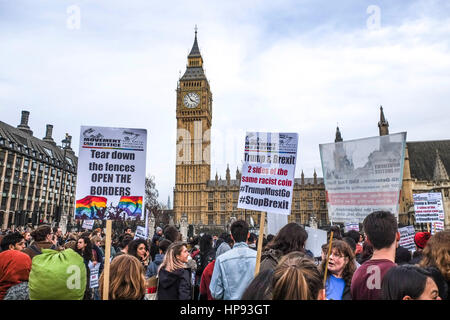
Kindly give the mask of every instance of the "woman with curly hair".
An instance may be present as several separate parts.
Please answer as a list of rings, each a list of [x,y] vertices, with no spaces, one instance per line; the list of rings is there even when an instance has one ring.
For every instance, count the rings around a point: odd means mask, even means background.
[[[447,230],[438,232],[431,237],[428,241],[423,251],[422,259],[419,264],[419,266],[424,267],[433,267],[437,268],[445,279],[447,283],[447,295],[442,295],[443,297],[448,299],[450,292],[450,230]]]
[[[143,239],[138,239],[131,241],[128,246],[128,254],[132,255],[138,259],[146,270],[149,264],[150,257],[149,248],[147,241]]]
[[[110,266],[109,285],[109,300],[144,300],[146,288],[144,270],[140,261],[136,257],[126,254],[119,256],[112,261]],[[104,272],[102,273],[99,279],[99,291],[100,295],[103,295]]]
[[[261,256],[260,272],[269,269],[274,269],[282,256],[294,251],[305,252],[304,246],[306,241],[308,237],[307,233],[303,227],[296,223],[288,223],[282,228],[272,240],[268,243],[263,252]]]
[[[350,292],[351,280],[356,269],[355,258],[353,251],[345,241],[341,240],[333,240],[332,244],[331,253],[329,259],[327,273],[327,278],[325,286],[326,292],[326,298],[330,300],[352,300]],[[326,259],[324,259],[319,267],[320,272],[324,277],[326,265]]]

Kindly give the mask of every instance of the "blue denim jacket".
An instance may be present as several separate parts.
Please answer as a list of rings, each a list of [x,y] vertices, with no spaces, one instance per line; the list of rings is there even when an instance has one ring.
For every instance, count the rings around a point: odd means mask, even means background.
[[[249,248],[245,242],[238,242],[233,247],[233,249],[226,252],[216,258],[213,274],[209,288],[214,299],[233,300],[239,300],[254,277],[257,251]]]

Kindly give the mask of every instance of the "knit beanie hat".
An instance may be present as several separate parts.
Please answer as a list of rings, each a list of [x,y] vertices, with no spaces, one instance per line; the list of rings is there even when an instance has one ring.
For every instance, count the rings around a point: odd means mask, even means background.
[[[431,237],[431,236],[430,232],[419,232],[415,234],[414,241],[417,247],[421,248],[419,249],[424,249],[428,241]]]
[[[30,300],[82,300],[86,289],[87,273],[83,258],[72,249],[67,249],[63,251],[59,251],[48,249],[42,249],[42,254],[35,256],[32,260],[32,265],[29,277],[29,290]]]

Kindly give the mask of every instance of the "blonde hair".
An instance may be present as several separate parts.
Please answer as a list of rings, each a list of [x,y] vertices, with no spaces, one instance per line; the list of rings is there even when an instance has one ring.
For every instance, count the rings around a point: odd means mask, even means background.
[[[126,254],[125,255],[121,255],[114,258],[111,264],[110,268],[109,299],[112,300],[139,300],[143,298],[145,294],[146,286],[144,271],[141,263],[136,257]],[[103,294],[104,271],[102,272],[99,281],[99,292],[102,297]]]
[[[102,240],[102,238],[98,236],[93,236],[91,239],[92,243],[95,244],[98,242],[101,242]]]
[[[419,266],[424,267],[428,267],[430,266],[437,267],[447,281],[450,281],[450,230],[447,230],[438,232],[430,238],[422,252],[423,256],[422,260],[420,261]]]
[[[180,255],[183,249],[183,247],[187,247],[186,243],[177,241],[179,242],[171,243],[167,250],[162,263],[161,264],[158,270],[158,272],[162,269],[164,269],[169,272],[172,272],[178,269],[181,269],[186,267],[185,263],[182,262],[178,260],[176,256]]]
[[[319,292],[323,288],[323,284],[319,270],[311,259],[307,257],[302,252],[294,251],[282,257],[274,271],[272,297],[273,300],[318,300]]]

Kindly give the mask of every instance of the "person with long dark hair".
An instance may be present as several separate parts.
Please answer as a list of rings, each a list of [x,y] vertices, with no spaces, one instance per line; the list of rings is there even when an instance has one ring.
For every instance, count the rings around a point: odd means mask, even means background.
[[[136,239],[132,241],[131,241],[128,246],[128,254],[135,256],[140,261],[144,268],[146,271],[149,264],[150,255],[149,251],[149,247],[147,241],[143,239]]]
[[[76,249],[75,251],[83,258],[86,269],[87,276],[86,287],[85,295],[84,300],[88,300],[91,298],[90,291],[90,273],[89,262],[92,261],[93,257],[93,252],[92,244],[88,236],[81,236],[78,240]]]
[[[194,259],[197,265],[196,271],[194,291],[194,299],[197,299],[199,295],[199,289],[202,275],[204,271],[208,264],[212,262],[215,258],[216,251],[213,247],[213,240],[211,234],[204,234],[200,239],[199,243],[200,247],[200,251],[195,257]]]
[[[388,271],[383,279],[381,287],[381,298],[384,300],[441,300],[438,288],[433,278],[431,273],[424,269],[414,265],[401,265],[403,266],[394,267],[389,270]]]
[[[267,269],[274,269],[278,263],[281,257],[291,252],[296,251],[305,253],[305,243],[308,237],[307,233],[303,227],[296,223],[289,223],[284,226],[272,240],[267,245],[264,251],[261,256],[261,260],[260,271],[263,271]]]

